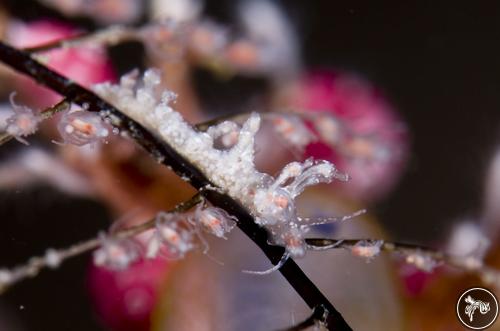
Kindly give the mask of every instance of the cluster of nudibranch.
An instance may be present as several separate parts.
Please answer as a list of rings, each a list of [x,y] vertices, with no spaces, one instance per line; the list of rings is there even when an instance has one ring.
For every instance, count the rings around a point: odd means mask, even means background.
[[[271,242],[286,247],[286,256],[299,257],[304,256],[307,246],[303,238],[311,227],[318,224],[343,220],[353,217],[357,214],[340,217],[316,219],[298,217],[295,200],[306,187],[335,180],[346,181],[348,176],[338,171],[331,162],[308,159],[303,162],[294,162],[287,164],[276,178],[257,170],[254,161],[254,143],[261,119],[259,114],[253,112],[243,124],[227,120],[209,127],[205,132],[199,131],[189,124],[171,106],[177,95],[170,91],[160,91],[161,77],[158,71],[149,69],[141,77],[137,70],[123,76],[119,84],[103,83],[94,86],[95,92],[136,121],[143,125],[202,171],[214,186],[238,201],[248,209],[258,224],[269,230]],[[188,215],[160,213],[157,218],[156,230],[147,247],[146,256],[153,257],[160,253],[171,258],[179,258],[195,247],[194,241],[197,237],[207,246],[202,234],[207,232],[223,239],[236,221],[221,209],[205,206]],[[109,135],[112,123],[117,120],[105,108],[98,114],[83,109],[65,109],[56,126],[64,143],[80,146],[97,143],[106,139]],[[101,249],[96,252],[96,262],[119,268],[128,264],[127,256],[134,260],[137,256],[135,247],[103,235]],[[23,142],[26,135],[35,132],[44,114],[13,103],[13,113],[7,120],[7,132]],[[278,130],[286,130],[283,126],[289,118],[285,113]],[[119,133],[117,129],[112,129],[113,134]],[[275,114],[273,121],[280,120]]]
[[[356,216],[359,212],[348,216],[316,219],[298,217],[295,199],[309,186],[336,180],[347,181],[349,176],[338,171],[331,162],[308,159],[303,162],[292,162],[286,165],[276,178],[256,169],[254,161],[254,143],[261,119],[259,114],[253,112],[243,124],[227,120],[212,126],[203,132],[196,129],[185,121],[171,106],[177,95],[170,91],[160,90],[161,78],[159,71],[149,69],[141,77],[137,70],[123,76],[119,84],[103,83],[94,86],[95,92],[163,140],[194,165],[198,167],[215,187],[238,201],[248,209],[258,224],[269,230],[271,242],[286,247],[286,256],[302,257],[308,248],[303,238],[313,225],[344,220]],[[212,207],[198,208],[192,215],[159,213],[155,234],[148,243],[146,255],[152,257],[159,253],[178,259],[195,247],[195,237],[205,243],[202,232],[208,232],[218,237],[224,237],[234,224],[235,220],[222,210]],[[67,109],[60,118],[57,127],[64,143],[80,146],[97,143],[109,136],[111,126],[116,119],[105,109],[98,114],[89,112],[84,108],[75,110]],[[35,131],[42,116],[25,107],[13,103],[14,113],[7,121],[7,131],[19,139]],[[126,255],[135,258],[135,248],[129,245],[122,246],[120,241],[102,236],[103,246],[96,254],[96,262],[100,264],[110,264],[116,267],[127,265]],[[284,114],[278,131],[290,117]],[[279,115],[274,115],[272,120],[277,121]],[[115,134],[120,133],[113,128]]]
[[[140,79],[137,70],[124,76],[118,84],[105,83],[96,85],[94,89],[96,93],[136,121],[143,125],[200,169],[213,185],[241,203],[252,213],[257,223],[268,230],[274,243],[286,247],[287,256],[300,257],[304,255],[307,247],[304,240],[304,236],[312,225],[342,220],[350,217],[314,219],[298,217],[295,200],[307,186],[330,182],[334,179],[344,181],[348,180],[348,176],[338,171],[331,162],[308,159],[303,162],[293,162],[285,166],[276,178],[257,170],[254,163],[254,140],[260,124],[260,114],[254,113],[241,125],[227,120],[210,128],[205,132],[198,131],[189,124],[170,106],[175,97],[171,91],[160,91],[160,74],[154,70],[147,70]],[[193,233],[189,228],[193,223],[180,221],[181,215],[165,215],[161,216],[148,255],[155,255],[162,243],[171,248],[174,255],[181,256],[192,247],[189,243]],[[204,229],[220,237],[224,235],[230,227],[221,225],[216,229],[203,220],[214,218],[197,216],[196,228]],[[186,244],[172,247],[172,240]],[[228,218],[224,217],[214,217],[219,221]],[[101,114],[106,117],[106,110]]]
[[[148,238],[143,241],[127,238],[119,238],[112,235],[108,236],[103,234],[100,238],[101,242],[100,248],[94,252],[94,260],[95,264],[118,270],[125,268],[141,256],[150,259],[160,256],[172,260],[183,258],[189,252],[199,247],[201,242],[203,249],[203,253],[208,254],[209,247],[204,235],[209,234],[219,238],[226,239],[226,235],[235,225],[236,219],[222,209],[208,205],[204,200],[196,206],[195,211],[183,213],[175,213],[159,212],[155,218],[155,226]]]

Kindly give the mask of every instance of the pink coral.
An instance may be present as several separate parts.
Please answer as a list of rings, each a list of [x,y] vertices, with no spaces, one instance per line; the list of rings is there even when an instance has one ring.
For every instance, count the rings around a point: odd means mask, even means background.
[[[96,311],[105,324],[115,331],[145,331],[150,329],[150,325],[151,315],[159,297],[159,289],[169,269],[168,261],[161,259],[154,259],[152,260],[142,260],[131,265],[127,269],[116,271],[107,268],[91,265],[88,277],[88,284]]]
[[[97,83],[109,80],[114,80],[115,76],[114,70],[110,61],[107,56],[106,52],[102,47],[86,45],[73,48],[62,48],[46,52],[40,53],[39,60],[45,62],[51,68],[65,75],[79,83],[87,87]],[[55,21],[47,20],[41,20],[29,23],[16,22],[11,24],[8,31],[8,39],[14,46],[28,48],[76,35],[80,32],[73,27],[67,24]],[[30,97],[37,107],[45,107],[56,102],[60,98],[54,93],[40,87],[30,80],[23,77],[18,77],[16,82],[22,95],[26,95]]]

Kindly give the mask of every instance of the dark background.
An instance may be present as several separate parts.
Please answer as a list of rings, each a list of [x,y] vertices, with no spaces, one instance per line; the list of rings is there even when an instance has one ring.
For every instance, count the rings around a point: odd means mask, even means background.
[[[451,223],[464,216],[479,217],[482,207],[485,173],[499,140],[500,126],[500,5],[493,1],[419,1],[414,3],[397,1],[281,1],[302,37],[302,50],[306,66],[340,68],[359,72],[383,89],[401,112],[409,127],[412,139],[411,157],[408,169],[395,191],[374,209],[393,237],[401,240],[430,244],[446,237]],[[39,187],[19,192],[4,192],[0,194],[0,218],[3,225],[0,234],[0,265],[10,266],[44,250],[48,245],[58,247],[90,237],[108,225],[106,211],[96,202],[70,198],[47,187]],[[70,262],[56,272],[44,272],[39,278],[25,282],[0,299],[0,310],[5,306],[30,330],[99,330],[90,308],[85,293],[85,270],[88,259],[84,257]],[[8,1],[4,3],[18,17],[29,20],[58,14],[31,1]],[[210,15],[226,22],[232,22],[231,1],[209,0],[207,10]],[[129,59],[117,57],[123,70],[140,58],[140,47],[125,45],[134,51]],[[80,24],[93,29],[91,20],[81,18]],[[74,214],[74,210],[85,210],[85,213]]]

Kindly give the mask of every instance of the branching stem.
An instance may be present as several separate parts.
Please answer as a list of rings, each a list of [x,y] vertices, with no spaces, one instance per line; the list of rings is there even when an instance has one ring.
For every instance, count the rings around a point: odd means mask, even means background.
[[[484,265],[480,258],[473,256],[459,256],[447,254],[443,252],[422,246],[413,244],[402,243],[383,241],[379,250],[399,255],[405,257],[406,262],[414,264],[418,267],[425,267],[418,262],[430,262],[435,266],[442,264],[450,266],[469,273],[477,274],[485,283],[496,284],[500,283],[500,273],[497,269]],[[317,251],[333,249],[346,249],[350,250],[361,243],[372,242],[378,242],[382,240],[368,239],[335,239],[310,238],[306,239],[308,249]]]

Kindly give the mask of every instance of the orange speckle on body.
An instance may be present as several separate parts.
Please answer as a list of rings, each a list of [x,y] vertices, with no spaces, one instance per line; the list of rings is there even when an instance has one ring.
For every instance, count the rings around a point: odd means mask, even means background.
[[[283,208],[287,207],[289,202],[287,198],[283,196],[277,196],[279,197],[275,197],[273,200],[276,206]]]
[[[85,134],[90,135],[94,134],[95,132],[95,127],[90,124],[86,122],[79,119],[74,119],[72,122],[72,126],[77,130]]]

